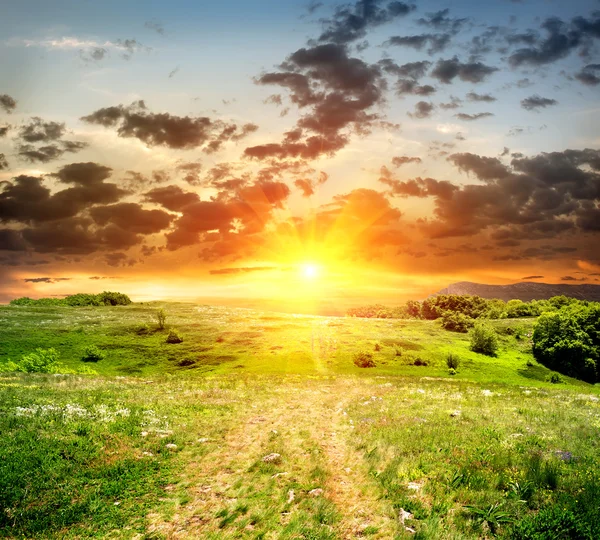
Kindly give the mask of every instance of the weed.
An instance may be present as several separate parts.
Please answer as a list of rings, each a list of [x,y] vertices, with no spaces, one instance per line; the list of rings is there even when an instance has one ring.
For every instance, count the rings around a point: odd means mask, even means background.
[[[166,325],[167,314],[165,310],[162,308],[158,310],[157,310],[155,314],[155,316],[157,320],[159,330],[164,330]]]
[[[183,343],[183,338],[177,330],[173,329],[171,329],[166,339],[166,343],[173,344]]]
[[[452,353],[448,353],[446,357],[446,363],[448,368],[456,371],[458,369],[460,361],[458,355]]]
[[[106,356],[104,352],[100,350],[96,345],[90,345],[85,348],[80,361],[87,362],[97,362],[105,359]]]
[[[358,367],[363,368],[371,368],[376,366],[376,365],[373,359],[373,355],[371,353],[363,351],[355,353],[353,360],[354,364]]]

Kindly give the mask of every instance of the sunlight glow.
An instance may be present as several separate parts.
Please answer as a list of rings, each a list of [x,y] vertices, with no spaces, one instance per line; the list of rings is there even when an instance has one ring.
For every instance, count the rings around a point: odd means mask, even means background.
[[[303,277],[307,279],[314,279],[318,276],[319,272],[319,269],[316,264],[308,263],[303,265],[301,269]]]

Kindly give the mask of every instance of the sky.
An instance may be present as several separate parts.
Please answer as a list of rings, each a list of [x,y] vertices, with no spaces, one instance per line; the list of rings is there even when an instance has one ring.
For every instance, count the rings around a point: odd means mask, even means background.
[[[540,0],[427,0],[291,1],[151,2],[9,0],[3,4],[0,37],[0,303],[21,296],[36,297],[119,289],[136,300],[199,299],[318,312],[369,301],[391,305],[425,297],[455,281],[505,284],[524,281],[595,284],[600,273],[600,0]]]

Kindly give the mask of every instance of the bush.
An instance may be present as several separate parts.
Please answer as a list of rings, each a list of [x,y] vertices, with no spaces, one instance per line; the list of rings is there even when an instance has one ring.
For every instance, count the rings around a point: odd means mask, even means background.
[[[446,359],[446,363],[448,368],[450,369],[457,370],[459,366],[460,360],[458,356],[452,353],[448,353]]]
[[[145,335],[150,334],[151,330],[149,325],[146,323],[141,323],[134,328],[135,333],[138,335]]]
[[[131,304],[130,298],[126,295],[122,293],[105,291],[99,294],[79,293],[61,298],[47,298],[33,299],[26,297],[10,300],[10,306],[28,306],[41,307],[60,306],[80,307],[84,306],[121,305],[126,305]]]
[[[495,330],[487,323],[479,321],[475,323],[470,335],[471,350],[475,352],[481,353],[486,355],[493,356],[496,354],[498,347],[498,339]]]
[[[362,351],[355,354],[353,362],[357,367],[364,368],[368,368],[375,367],[375,363],[373,359],[373,355],[369,352]]]
[[[593,383],[600,379],[598,367],[600,360],[600,303],[587,306],[576,304],[570,304],[558,311],[542,313],[534,327],[533,336],[533,354],[538,361],[552,370]]]
[[[166,342],[171,344],[175,344],[183,342],[183,338],[176,330],[172,329],[171,329],[166,339]]]
[[[97,362],[102,360],[105,358],[105,354],[95,345],[91,345],[86,347],[81,358],[81,361],[86,362]]]
[[[11,372],[42,373],[57,373],[64,367],[58,362],[59,354],[54,348],[45,349],[37,348],[34,352],[24,355],[20,361],[16,363],[9,360],[0,366],[0,371]]]
[[[554,384],[560,384],[564,382],[562,378],[556,373],[552,373],[546,377],[546,381],[551,383]]]
[[[448,373],[449,371],[449,375],[453,375],[452,376],[457,374],[457,373],[456,369],[452,368],[449,368]]]
[[[592,536],[586,523],[570,511],[565,509],[560,506],[555,506],[541,510],[537,515],[525,517],[512,529],[510,537],[522,540],[543,540],[547,539],[564,540],[591,540]]]
[[[162,331],[165,327],[166,323],[167,315],[165,310],[161,308],[156,313],[156,317],[158,324],[158,328]]]
[[[467,333],[469,328],[473,327],[474,323],[474,319],[463,314],[459,312],[447,311],[442,315],[442,328],[451,331],[463,333]]]

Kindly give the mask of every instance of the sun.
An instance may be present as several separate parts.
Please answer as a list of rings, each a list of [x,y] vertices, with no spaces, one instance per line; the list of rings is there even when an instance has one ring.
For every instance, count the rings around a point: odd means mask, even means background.
[[[317,265],[311,263],[307,263],[303,265],[302,264],[301,271],[302,274],[305,279],[314,279],[318,276],[319,272],[319,269]]]

